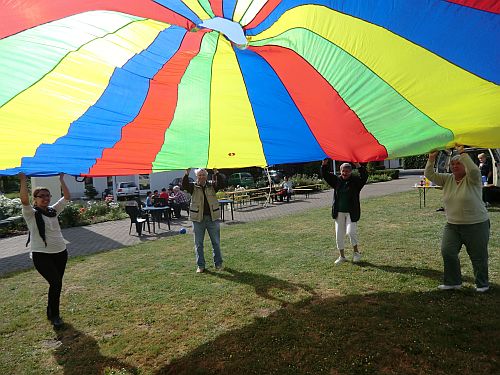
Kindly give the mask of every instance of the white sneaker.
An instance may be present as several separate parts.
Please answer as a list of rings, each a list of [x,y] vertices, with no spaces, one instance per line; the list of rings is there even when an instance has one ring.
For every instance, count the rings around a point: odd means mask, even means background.
[[[476,292],[483,293],[489,290],[489,286],[485,286],[487,287],[478,287],[474,288],[476,289]]]
[[[206,270],[204,268],[200,267],[198,267],[196,271],[198,273],[202,273]]]
[[[354,252],[353,257],[353,262],[356,263],[360,261],[362,257],[362,254],[358,252]]]
[[[337,265],[339,265],[347,261],[348,260],[344,257],[340,256],[335,260],[334,264]]]
[[[438,286],[438,289],[443,290],[456,290],[461,289],[462,285],[461,284],[457,285],[445,285],[443,284]]]

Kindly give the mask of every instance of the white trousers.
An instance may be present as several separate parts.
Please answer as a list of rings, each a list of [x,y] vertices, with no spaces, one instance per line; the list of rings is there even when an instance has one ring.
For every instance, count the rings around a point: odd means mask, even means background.
[[[342,250],[344,249],[344,242],[346,234],[348,235],[352,246],[358,245],[357,226],[357,222],[351,222],[349,213],[342,212],[338,212],[338,216],[335,220],[335,227],[336,241],[337,249]]]

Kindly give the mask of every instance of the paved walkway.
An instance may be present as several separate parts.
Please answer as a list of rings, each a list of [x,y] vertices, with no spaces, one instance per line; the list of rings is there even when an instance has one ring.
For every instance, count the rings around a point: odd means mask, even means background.
[[[133,236],[128,234],[130,223],[128,219],[85,226],[63,229],[63,235],[67,242],[67,246],[70,257],[90,254],[124,247],[147,241],[163,238],[178,234],[180,227],[186,227],[191,234],[191,223],[185,219],[181,220],[177,219],[172,222],[171,230],[169,231],[166,224],[161,223],[161,229],[155,234],[146,232],[142,237],[135,236],[135,227],[131,228]],[[323,207],[331,205],[333,190],[329,190],[321,193],[311,194],[307,200],[301,194],[289,203],[277,203],[269,205],[265,208],[261,205],[248,206],[234,211],[234,222],[230,218],[230,213],[226,212],[224,225],[249,222],[258,220],[274,218],[309,209]],[[0,239],[0,276],[12,272],[32,268],[33,264],[29,257],[29,253],[26,247],[27,235]],[[418,179],[418,175],[402,175],[399,180],[366,185],[362,191],[361,198],[386,195],[398,192],[411,190],[413,185]]]

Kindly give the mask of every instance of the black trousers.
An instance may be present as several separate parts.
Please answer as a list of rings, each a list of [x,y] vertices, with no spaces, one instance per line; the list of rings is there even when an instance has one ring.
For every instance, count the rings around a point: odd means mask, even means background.
[[[49,320],[60,316],[59,306],[60,304],[60,298],[62,287],[62,281],[68,257],[68,253],[65,249],[64,251],[52,254],[47,253],[35,252],[32,253],[32,257],[34,265],[38,272],[46,279],[49,284],[47,311],[47,317]]]
[[[288,202],[289,202],[292,194],[287,191],[284,191],[280,192],[278,196],[281,202],[283,202],[285,197],[286,197],[287,201]]]
[[[174,203],[173,202],[172,207],[174,211],[174,216],[176,217],[180,217],[181,215],[181,211],[182,209],[187,210],[189,210],[189,206],[187,202],[186,204],[185,202],[183,203]]]

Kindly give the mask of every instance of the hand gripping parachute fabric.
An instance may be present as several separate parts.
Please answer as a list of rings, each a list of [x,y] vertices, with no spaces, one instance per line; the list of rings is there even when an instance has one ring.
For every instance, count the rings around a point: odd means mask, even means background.
[[[500,147],[500,4],[494,0],[429,0],[425,1],[361,0],[342,1],[262,0],[94,0],[90,1],[46,0],[0,1],[0,175],[12,175],[21,172],[35,176],[53,175],[62,172],[73,175],[102,176],[158,172],[192,167],[233,168],[313,161],[329,157],[338,160],[364,162],[420,154],[461,144],[482,147]]]

